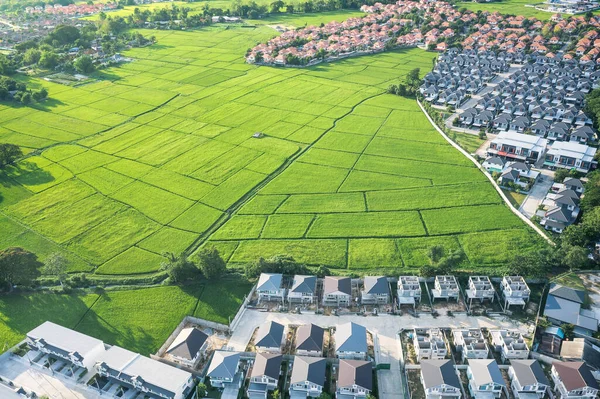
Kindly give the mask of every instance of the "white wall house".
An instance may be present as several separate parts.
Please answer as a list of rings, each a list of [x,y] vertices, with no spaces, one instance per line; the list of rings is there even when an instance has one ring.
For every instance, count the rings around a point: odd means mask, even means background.
[[[432,292],[433,299],[444,299],[448,300],[453,299],[458,301],[460,293],[459,287],[456,278],[453,276],[448,275],[444,276],[435,276],[434,288],[430,291]]]
[[[474,300],[478,300],[482,303],[485,299],[493,302],[495,297],[495,290],[488,276],[470,276],[468,282],[468,288],[465,290],[467,298],[472,302]]]
[[[456,329],[452,330],[453,340],[456,350],[461,353],[462,360],[469,359],[487,359],[489,352],[489,348],[486,340],[483,335],[482,330],[474,328],[472,329]]]
[[[192,367],[200,360],[208,347],[209,342],[207,334],[195,327],[183,328],[178,335],[168,348],[165,353],[174,361],[181,364]]]
[[[281,373],[282,355],[269,353],[257,353],[250,375],[250,379],[247,391],[248,399],[266,399],[269,391],[277,390],[279,378]]]
[[[259,298],[259,301],[283,301],[285,297],[285,290],[282,286],[282,281],[283,277],[282,274],[265,273],[261,273],[257,285],[256,292]]]
[[[491,330],[490,334],[492,338],[492,345],[494,350],[501,353],[501,357],[503,361],[515,359],[527,359],[529,356],[529,349],[521,333],[516,330]]]
[[[218,388],[234,387],[240,389],[244,380],[243,371],[240,367],[240,353],[236,352],[220,351],[215,351],[208,368],[206,377],[209,378],[211,386]]]
[[[335,352],[337,357],[341,359],[347,359],[364,360],[367,356],[367,331],[365,327],[352,322],[351,322],[336,326],[336,331],[333,336],[335,343]]]
[[[310,303],[312,304],[315,300],[316,286],[317,280],[316,276],[299,275],[295,275],[294,278],[292,288],[288,292],[288,301],[291,303]]]
[[[298,398],[305,397],[318,398],[321,394],[324,387],[326,375],[326,360],[323,358],[318,358],[295,356],[293,360],[292,373],[290,383],[289,393],[291,398]]]
[[[372,369],[373,367],[371,362],[358,360],[340,360],[339,366],[336,393],[336,398],[353,399],[360,399],[365,398],[369,395],[373,388],[373,374]]]
[[[469,379],[469,390],[472,396],[476,399],[481,399],[500,398],[503,393],[508,394],[504,380],[497,363],[492,359],[470,359],[467,371],[467,376]]]
[[[347,277],[326,276],[323,283],[323,306],[349,306],[352,300],[351,278]]]
[[[555,141],[545,155],[544,166],[554,169],[558,168],[569,169],[574,169],[582,173],[588,173],[593,166],[597,165],[597,162],[593,159],[597,151],[596,148],[570,141]]]
[[[397,294],[398,300],[398,304],[401,305],[406,304],[414,306],[421,301],[421,288],[420,284],[419,277],[415,276],[400,276],[398,280]]]
[[[599,390],[599,386],[590,369],[584,362],[554,362],[551,371],[551,376],[555,385],[555,393],[558,399],[594,399],[598,396]]]
[[[504,301],[505,309],[508,309],[510,306],[515,305],[521,306],[524,308],[529,300],[531,292],[527,284],[522,276],[504,276],[501,284],[502,290],[502,294]]]
[[[424,360],[421,364],[421,380],[427,399],[460,399],[462,395],[461,385],[454,363],[450,358],[443,360]]]
[[[386,277],[380,276],[366,276],[364,279],[364,287],[361,293],[361,303],[364,304],[380,304],[380,305],[389,303],[390,299],[390,292],[389,283]]]
[[[525,359],[521,360],[512,360],[508,372],[511,383],[511,389],[516,399],[530,399],[534,398],[543,399],[548,391],[550,383],[538,361],[531,359]]]
[[[542,159],[546,151],[547,140],[536,136],[513,132],[500,132],[490,143],[487,153],[491,156],[498,156],[514,160],[519,160],[534,163]]]
[[[325,330],[319,326],[311,323],[299,326],[296,331],[295,341],[296,347],[296,354],[302,356],[319,357],[323,355],[323,347]]]
[[[437,328],[415,328],[412,333],[413,337],[413,344],[417,359],[420,363],[424,359],[429,359],[438,360],[443,359],[447,356],[448,351],[442,331]]]

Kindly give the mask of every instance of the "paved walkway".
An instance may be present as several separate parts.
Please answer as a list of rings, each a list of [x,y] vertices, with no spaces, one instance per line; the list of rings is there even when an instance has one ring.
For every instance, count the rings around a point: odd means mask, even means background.
[[[401,397],[402,385],[400,370],[400,351],[397,336],[401,329],[408,329],[416,327],[422,327],[503,328],[518,329],[525,333],[529,332],[528,325],[513,321],[505,317],[496,318],[480,317],[474,317],[463,315],[457,315],[453,317],[443,316],[434,317],[428,314],[421,315],[417,318],[408,315],[400,316],[395,316],[384,314],[377,316],[359,316],[354,314],[337,316],[316,315],[311,313],[301,314],[294,314],[271,312],[262,312],[255,310],[247,309],[229,342],[230,350],[243,351],[256,328],[267,321],[275,321],[284,325],[299,325],[309,323],[313,323],[323,327],[330,327],[349,322],[353,322],[363,325],[372,333],[377,335],[379,346],[375,349],[378,353],[381,362],[390,362],[391,369],[378,371],[379,393],[379,399],[396,399]]]
[[[542,202],[553,183],[553,178],[545,174],[541,173],[538,181],[534,184],[529,193],[521,205],[519,211],[528,218],[532,218],[535,214],[539,206]]]

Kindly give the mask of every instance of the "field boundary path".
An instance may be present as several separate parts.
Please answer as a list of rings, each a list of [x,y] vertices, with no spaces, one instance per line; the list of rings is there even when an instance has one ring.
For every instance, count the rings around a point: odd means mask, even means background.
[[[417,98],[416,102],[431,124],[446,141],[466,157],[483,173],[492,184],[495,189],[511,211],[511,212],[517,216],[537,233],[546,241],[552,245],[556,245],[543,231],[511,204],[509,200],[490,174],[478,163],[476,159],[448,137],[437,125],[426,111],[419,100]]]

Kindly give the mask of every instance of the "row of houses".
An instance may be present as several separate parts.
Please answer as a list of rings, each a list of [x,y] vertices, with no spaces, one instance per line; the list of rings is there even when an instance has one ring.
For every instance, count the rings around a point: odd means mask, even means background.
[[[563,232],[565,228],[574,223],[578,218],[580,211],[580,198],[584,191],[584,185],[579,179],[567,178],[561,183],[554,183],[542,202],[542,209],[538,210],[537,215],[540,216],[540,224],[547,229],[559,234]]]
[[[421,301],[422,293],[421,282],[418,276],[399,276],[396,285],[396,292],[392,294],[390,281],[386,277],[380,276],[365,276],[360,301],[363,304],[381,305],[390,303],[393,295],[400,305],[416,305]],[[317,295],[317,276],[295,275],[291,287],[288,291],[284,286],[282,274],[268,273],[262,273],[258,281],[256,291],[259,300],[271,300],[284,301],[286,297],[289,303],[314,303],[318,300]],[[352,281],[349,277],[327,276],[323,279],[323,297],[321,303],[325,306],[347,307],[353,302]],[[524,306],[529,299],[530,290],[522,276],[504,276],[500,285],[505,306],[516,305]],[[493,302],[497,294],[488,276],[470,276],[465,291],[466,299],[483,301],[488,300]],[[432,299],[459,300],[461,290],[457,280],[454,276],[440,275],[435,277],[431,295]]]

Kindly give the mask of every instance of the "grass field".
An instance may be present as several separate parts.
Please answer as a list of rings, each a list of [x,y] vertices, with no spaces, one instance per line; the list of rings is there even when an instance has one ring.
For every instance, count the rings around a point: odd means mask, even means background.
[[[280,15],[253,27],[219,26],[193,31],[148,31],[157,37],[158,44],[125,52],[136,61],[96,73],[94,82],[71,88],[32,78],[31,84],[48,86],[51,99],[31,109],[0,104],[0,141],[14,142],[33,154],[0,175],[0,224],[9,234],[0,233],[0,245],[21,245],[38,253],[42,260],[51,252],[63,252],[71,261],[70,270],[110,275],[133,275],[157,272],[165,252],[192,250],[206,238],[220,248],[232,267],[272,254],[289,253],[309,265],[325,264],[338,269],[358,267],[386,272],[417,267],[423,262],[423,246],[434,238],[448,237],[448,249],[469,235],[470,253],[463,268],[478,268],[480,259],[497,265],[516,252],[510,248],[491,257],[483,245],[480,251],[476,240],[487,243],[492,233],[509,241],[516,233],[525,247],[544,245],[504,206],[483,175],[466,159],[445,142],[429,124],[414,101],[383,93],[389,84],[398,81],[415,66],[428,71],[434,54],[415,49],[380,53],[302,69],[259,67],[243,63],[246,49],[277,35],[268,25],[274,22],[297,24],[347,18],[351,12],[298,16]],[[257,130],[266,134],[261,139],[251,137]],[[371,247],[377,255],[368,266]]]
[[[0,302],[0,341],[6,349],[18,343],[28,331],[47,320],[101,339],[110,344],[117,344],[131,350],[147,355],[156,351],[186,314],[225,324],[236,314],[244,296],[249,292],[251,285],[245,281],[229,281],[180,287],[169,286],[118,291],[108,291],[102,294],[74,295],[58,295],[45,292],[33,294],[4,296]]]

